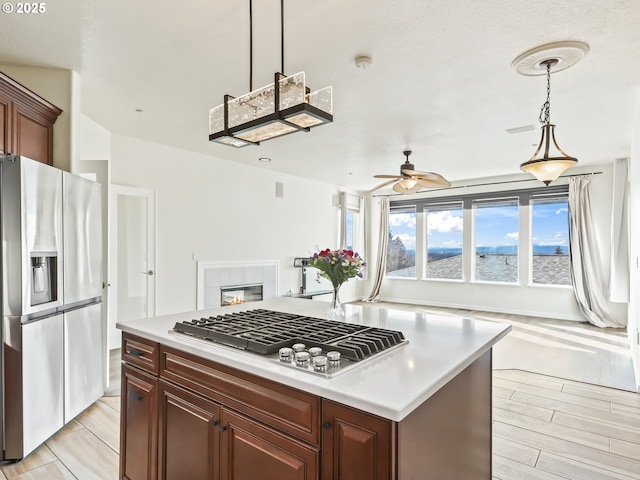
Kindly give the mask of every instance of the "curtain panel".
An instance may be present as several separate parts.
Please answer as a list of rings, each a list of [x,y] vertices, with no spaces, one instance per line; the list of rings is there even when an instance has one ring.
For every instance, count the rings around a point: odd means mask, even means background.
[[[591,214],[591,199],[590,190],[591,182],[585,177],[576,176],[569,179],[569,197],[570,225],[569,232],[572,284],[578,305],[584,317],[591,323],[599,327],[605,327],[622,328],[626,326],[626,321],[615,318],[610,310],[606,297],[607,285],[602,273],[601,260]]]
[[[368,302],[379,302],[382,282],[386,273],[387,254],[389,211],[389,198],[385,196],[380,198],[380,226],[378,246],[378,250],[376,258],[376,269],[375,269],[373,285],[369,296],[364,300]]]

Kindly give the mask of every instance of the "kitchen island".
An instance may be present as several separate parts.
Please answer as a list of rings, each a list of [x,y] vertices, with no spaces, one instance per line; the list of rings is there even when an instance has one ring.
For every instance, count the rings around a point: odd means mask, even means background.
[[[372,306],[347,305],[346,323],[402,332],[409,343],[372,358],[331,378],[323,378],[245,351],[170,332],[176,322],[259,308],[323,318],[328,304],[301,299],[283,298],[268,301],[117,323],[123,331],[122,419],[120,477],[135,480],[139,478],[304,479],[342,480],[375,479],[448,479],[483,480],[491,478],[491,347],[511,329],[508,325],[451,316],[393,310]]]

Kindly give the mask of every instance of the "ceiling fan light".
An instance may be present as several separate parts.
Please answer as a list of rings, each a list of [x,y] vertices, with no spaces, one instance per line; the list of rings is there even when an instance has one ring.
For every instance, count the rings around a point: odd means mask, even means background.
[[[536,179],[548,185],[568,169],[574,166],[578,163],[577,159],[566,154],[557,144],[554,131],[556,125],[550,124],[546,124],[541,127],[542,131],[541,139],[537,149],[531,158],[520,166],[521,170],[534,175]]]
[[[408,190],[411,189],[416,186],[417,183],[415,179],[410,178],[406,178],[404,179],[400,179],[398,183],[404,188]]]

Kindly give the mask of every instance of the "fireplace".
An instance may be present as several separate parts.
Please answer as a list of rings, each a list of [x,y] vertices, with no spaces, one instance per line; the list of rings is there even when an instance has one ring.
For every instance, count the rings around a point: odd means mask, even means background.
[[[222,307],[222,288],[236,290],[238,286],[247,286],[262,285],[262,300],[268,300],[276,298],[278,289],[278,266],[277,262],[222,264],[215,262],[198,261],[197,270],[197,310]]]
[[[247,285],[233,285],[220,287],[220,305],[225,306],[246,303],[259,301],[263,300],[263,284],[249,284]]]

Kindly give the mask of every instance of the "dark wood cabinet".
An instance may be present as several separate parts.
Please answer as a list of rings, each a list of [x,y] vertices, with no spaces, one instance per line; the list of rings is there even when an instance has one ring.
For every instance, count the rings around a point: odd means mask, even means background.
[[[394,431],[395,424],[388,420],[330,401],[323,400],[322,427],[322,480],[348,480],[352,479],[371,480],[387,480],[395,477],[392,467],[395,455],[392,446],[392,435]]]
[[[134,367],[124,364],[122,370],[121,411],[120,471],[120,478],[128,480],[149,480],[157,478],[158,410],[158,379]]]
[[[63,111],[9,77],[0,72],[0,154],[12,154],[21,155],[48,164],[53,164],[53,126],[57,118]]]
[[[221,412],[220,406],[200,396],[161,380],[159,395],[160,400],[159,415],[159,479],[170,480],[182,478],[188,479],[211,480],[218,479],[219,465],[220,422]]]
[[[123,371],[121,417],[120,479],[142,479],[283,480],[485,480],[491,477],[491,350],[487,351],[399,422],[393,421],[169,347],[123,331]]]
[[[0,90],[0,154],[8,154],[10,149],[11,129],[11,100],[4,92]]]
[[[225,409],[222,414],[221,455],[221,480],[253,480],[258,478],[262,480],[317,480],[319,476],[319,450],[278,432],[248,418]]]

